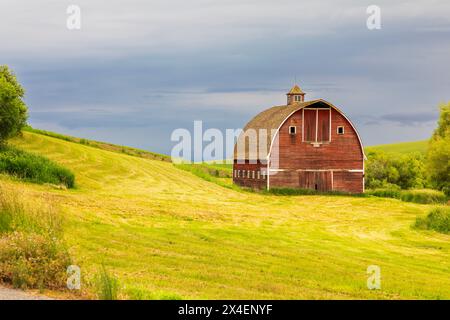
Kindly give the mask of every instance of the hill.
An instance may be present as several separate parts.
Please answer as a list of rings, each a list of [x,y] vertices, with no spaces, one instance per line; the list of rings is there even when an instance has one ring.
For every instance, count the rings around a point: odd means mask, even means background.
[[[124,295],[131,298],[154,298],[259,299],[264,298],[285,299],[337,299],[440,298],[449,300],[450,236],[428,231],[420,231],[410,228],[417,216],[424,216],[432,206],[407,203],[391,199],[336,196],[277,196],[235,191],[201,179],[189,172],[181,170],[168,162],[142,158],[25,131],[23,136],[12,141],[18,147],[42,154],[76,173],[77,189],[61,190],[50,186],[19,182],[0,176],[5,185],[19,185],[25,194],[32,199],[42,198],[59,206],[66,217],[66,237],[75,263],[80,265],[83,275],[90,275],[103,263],[109,271],[118,277]],[[381,269],[381,290],[367,290],[368,265],[378,265]]]
[[[366,147],[365,150],[367,153],[371,151],[382,151],[390,153],[409,153],[413,152],[426,153],[428,145],[428,140],[421,140],[423,141],[406,142],[390,144],[371,146]]]

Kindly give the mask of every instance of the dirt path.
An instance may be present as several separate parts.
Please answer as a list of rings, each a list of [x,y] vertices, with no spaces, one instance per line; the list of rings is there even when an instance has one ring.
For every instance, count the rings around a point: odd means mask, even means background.
[[[0,287],[0,300],[52,300],[51,298],[40,295],[37,295],[19,290],[2,287]]]

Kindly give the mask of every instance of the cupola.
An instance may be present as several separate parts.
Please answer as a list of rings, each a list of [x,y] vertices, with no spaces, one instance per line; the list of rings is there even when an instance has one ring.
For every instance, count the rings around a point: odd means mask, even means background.
[[[291,90],[287,93],[287,104],[290,105],[301,102],[305,101],[304,100],[305,93],[302,90],[298,85],[294,85]]]

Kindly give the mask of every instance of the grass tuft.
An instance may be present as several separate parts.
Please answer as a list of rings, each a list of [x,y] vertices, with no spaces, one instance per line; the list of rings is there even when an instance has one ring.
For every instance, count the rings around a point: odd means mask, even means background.
[[[97,293],[98,299],[103,300],[117,300],[118,296],[119,286],[119,282],[117,278],[109,274],[104,266],[102,265],[101,269],[98,274],[96,279],[97,289]]]

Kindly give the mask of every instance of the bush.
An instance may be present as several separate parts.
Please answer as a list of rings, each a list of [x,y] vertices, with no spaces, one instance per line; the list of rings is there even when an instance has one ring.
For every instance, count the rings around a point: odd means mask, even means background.
[[[447,196],[442,192],[436,190],[426,189],[417,189],[415,190],[405,190],[401,191],[400,199],[407,202],[411,202],[424,204],[445,203],[447,202]]]
[[[62,184],[69,188],[73,188],[75,183],[75,176],[71,171],[55,163],[44,157],[30,153],[24,151],[11,146],[0,146],[0,173],[6,173],[14,176],[18,178],[37,183],[43,183]]]
[[[0,281],[12,284],[16,288],[60,289],[66,287],[66,270],[70,263],[70,259],[61,241],[54,238],[32,233],[14,232],[0,238]]]
[[[367,195],[371,195],[379,197],[393,198],[408,202],[412,202],[416,203],[427,204],[446,203],[447,197],[444,193],[436,190],[426,189],[401,190],[397,187],[392,187],[390,188],[385,188],[369,190],[365,191]]]
[[[0,282],[8,283],[19,288],[57,289],[64,288],[66,284],[66,270],[70,263],[70,258],[64,245],[63,240],[62,217],[57,212],[47,205],[32,203],[27,204],[25,198],[16,191],[7,189],[0,185]]]
[[[419,188],[427,187],[427,177],[425,167],[425,159],[423,155],[419,153],[413,153],[404,155],[398,154],[390,154],[379,151],[373,151],[368,153],[368,159],[366,162],[366,175],[365,184],[366,188],[391,188],[392,186],[396,186],[402,189]]]
[[[425,218],[421,217],[417,217],[416,221],[414,226],[419,229],[423,229],[434,230],[442,233],[449,234],[450,232],[450,210],[449,206],[444,208],[436,208],[430,211],[430,212]]]
[[[380,197],[393,198],[400,199],[401,193],[400,189],[398,187],[396,188],[383,188],[371,190],[366,190],[366,194],[375,196]]]

